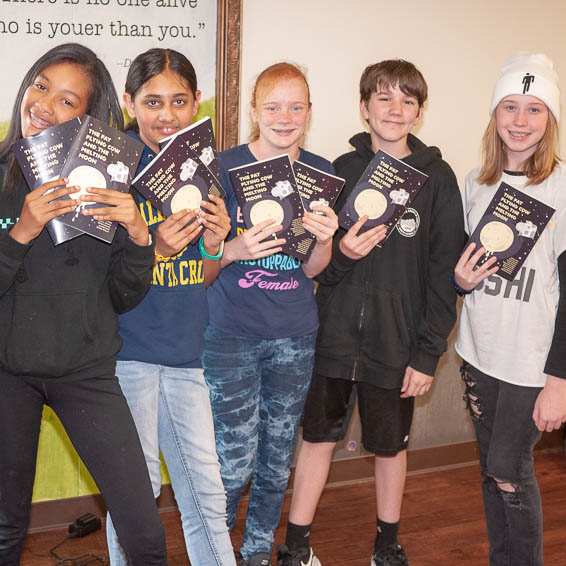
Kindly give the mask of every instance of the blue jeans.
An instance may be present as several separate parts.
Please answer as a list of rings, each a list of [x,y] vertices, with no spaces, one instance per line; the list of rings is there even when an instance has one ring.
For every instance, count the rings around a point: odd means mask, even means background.
[[[200,368],[175,368],[133,361],[118,361],[116,371],[123,391],[135,421],[147,464],[155,497],[160,494],[161,480],[159,452],[160,447],[167,466],[176,500],[179,508],[188,555],[193,566],[235,566],[235,559],[226,523],[226,498],[220,475],[220,468],[216,452],[209,391]],[[110,559],[113,566],[127,564],[110,520],[107,521],[107,534]]]
[[[271,553],[274,535],[280,519],[281,509],[290,471],[290,464],[302,412],[312,373],[316,332],[301,337],[269,340],[232,336],[209,326],[206,331],[203,359],[206,380],[209,386],[216,433],[217,450],[221,465],[223,482],[227,492],[227,512],[229,529],[233,527],[241,495],[253,475],[246,523],[241,553],[244,559],[261,552]]]
[[[541,499],[534,471],[533,450],[542,433],[536,428],[532,416],[535,403],[541,388],[514,385],[492,378],[465,362],[461,372],[466,385],[466,400],[473,420],[479,448],[482,479],[482,490],[490,548],[490,566],[543,566],[543,540]],[[499,483],[509,483],[516,491],[505,491],[499,487]]]

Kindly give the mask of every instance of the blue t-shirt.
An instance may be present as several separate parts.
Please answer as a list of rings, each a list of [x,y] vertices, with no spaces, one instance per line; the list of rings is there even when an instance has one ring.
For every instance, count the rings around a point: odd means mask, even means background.
[[[148,293],[141,303],[134,309],[119,316],[120,326],[120,334],[123,339],[123,346],[118,355],[118,360],[129,361],[137,361],[173,367],[200,368],[203,345],[203,334],[208,321],[208,309],[201,255],[197,245],[188,245],[181,253],[168,261],[157,263],[154,267],[152,284]],[[152,232],[166,218],[136,191],[132,191],[143,218]],[[155,153],[146,145],[137,172],[142,170],[155,157]],[[141,141],[137,134],[129,132],[131,136]]]
[[[210,311],[210,325],[231,335],[270,339],[297,337],[315,331],[318,327],[318,317],[313,292],[313,282],[305,275],[300,261],[290,256],[280,253],[259,260],[236,261],[224,268],[208,291],[208,299]],[[229,169],[257,161],[247,145],[241,145],[218,154],[223,185],[226,190],[226,204],[232,223],[229,240],[246,230],[228,173]],[[323,171],[334,173],[331,163],[323,158],[301,149],[299,160]]]

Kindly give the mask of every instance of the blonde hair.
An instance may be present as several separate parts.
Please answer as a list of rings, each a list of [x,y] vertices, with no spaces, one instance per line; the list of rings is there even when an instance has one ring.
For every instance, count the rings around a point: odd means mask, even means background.
[[[308,101],[309,107],[311,103],[310,98],[310,91],[306,75],[306,71],[298,65],[288,62],[281,62],[272,65],[263,70],[256,79],[252,93],[251,107],[256,108],[257,100],[261,93],[265,92],[272,88],[277,81],[281,80],[298,78],[303,80],[307,88]],[[249,137],[249,143],[256,141],[259,137],[259,127],[256,122],[252,122],[252,128]]]
[[[526,185],[537,185],[547,179],[552,173],[559,162],[558,151],[558,126],[554,115],[549,111],[546,130],[536,150],[523,164],[523,170],[528,180]],[[506,146],[497,131],[495,112],[494,111],[483,137],[483,154],[482,167],[478,180],[479,184],[491,185],[496,184],[503,174],[506,160]]]

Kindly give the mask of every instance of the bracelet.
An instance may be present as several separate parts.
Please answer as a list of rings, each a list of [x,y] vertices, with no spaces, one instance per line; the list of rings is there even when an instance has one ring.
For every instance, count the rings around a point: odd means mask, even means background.
[[[455,275],[456,274],[452,273],[451,278],[452,283],[458,295],[462,297],[471,294],[473,291],[473,289],[468,290],[464,289],[458,285],[455,279]]]
[[[169,260],[171,259],[171,256],[164,256],[155,251],[155,259],[157,263],[170,261]]]
[[[224,241],[221,242],[219,250],[217,255],[211,255],[207,253],[204,247],[204,245],[203,240],[202,235],[199,240],[199,249],[202,256],[210,260],[220,260],[222,257],[224,249]]]
[[[140,247],[147,247],[151,246],[153,242],[152,234],[150,231],[148,234],[148,241],[147,245]],[[133,241],[131,237],[131,236],[128,235],[128,238]]]

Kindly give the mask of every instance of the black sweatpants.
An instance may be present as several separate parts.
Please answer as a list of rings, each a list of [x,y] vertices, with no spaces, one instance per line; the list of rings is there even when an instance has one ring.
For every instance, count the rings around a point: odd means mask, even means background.
[[[43,405],[49,405],[60,419],[76,450],[94,479],[104,498],[122,546],[135,566],[167,565],[164,530],[157,509],[145,461],[135,426],[116,377],[112,376],[90,378],[67,382],[54,379],[23,378],[0,372],[0,563],[4,566],[18,566],[28,526]]]

